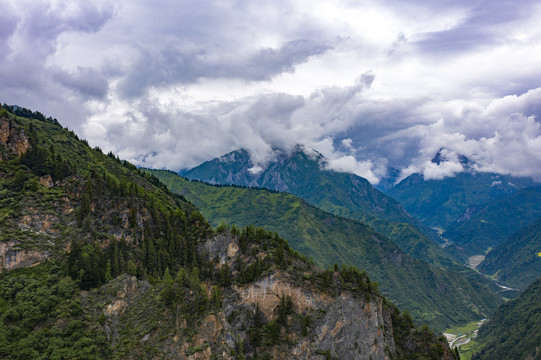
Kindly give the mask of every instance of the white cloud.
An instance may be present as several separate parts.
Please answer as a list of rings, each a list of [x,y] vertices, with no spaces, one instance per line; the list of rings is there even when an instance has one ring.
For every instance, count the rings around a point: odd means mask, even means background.
[[[436,164],[428,161],[425,165],[422,173],[425,180],[440,180],[446,177],[453,177],[457,174],[463,172],[464,170],[463,166],[459,163],[446,161],[439,164]]]
[[[373,184],[377,184],[379,182],[379,178],[374,174],[373,169],[373,164],[370,160],[364,161],[359,161],[354,157],[350,155],[346,156],[343,156],[329,161],[328,168],[336,171],[343,172],[353,173],[357,175],[365,178]]]
[[[29,107],[53,116],[91,142],[139,165],[174,169],[189,167],[237,148],[247,148],[260,168],[274,158],[276,149],[290,150],[300,143],[324,153],[332,169],[354,172],[376,183],[391,166],[402,169],[402,177],[412,172],[422,172],[428,179],[450,176],[464,170],[453,156],[466,155],[477,163],[479,170],[541,178],[540,122],[541,110],[541,32],[536,15],[541,8],[537,1],[525,0],[519,5],[505,1],[494,1],[489,4],[476,1],[433,2],[361,1],[209,1],[127,1],[3,0],[0,23],[0,101]],[[448,160],[437,165],[430,161],[440,148],[449,150]]]

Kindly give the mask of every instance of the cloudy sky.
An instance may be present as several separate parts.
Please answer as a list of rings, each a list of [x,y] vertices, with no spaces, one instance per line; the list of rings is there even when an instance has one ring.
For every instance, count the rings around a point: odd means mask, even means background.
[[[249,149],[255,162],[263,166],[273,157],[273,149],[293,149],[297,143],[312,147],[327,156],[333,169],[355,172],[376,184],[392,166],[402,171],[402,175],[422,171],[427,178],[441,178],[463,171],[457,157],[464,154],[477,163],[478,170],[541,178],[541,1],[464,0],[414,1],[377,0],[259,1],[200,0],[150,1],[146,0],[92,1],[54,0],[0,0],[0,101],[37,110],[54,117],[92,144],[139,165],[176,170],[192,166],[238,148]],[[441,147],[447,161],[437,165],[429,162]]]

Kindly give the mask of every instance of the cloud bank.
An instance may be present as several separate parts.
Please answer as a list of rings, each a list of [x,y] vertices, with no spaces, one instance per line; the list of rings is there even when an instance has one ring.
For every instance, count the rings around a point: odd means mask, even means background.
[[[400,169],[402,178],[416,171],[430,179],[439,179],[465,171],[459,156],[466,156],[476,164],[475,170],[541,178],[541,28],[535,16],[541,9],[537,1],[526,1],[516,4],[505,1],[412,2],[384,1],[260,1],[162,1],[159,6],[149,1],[75,1],[59,0],[13,1],[0,0],[0,101],[36,109],[59,120],[95,145],[142,166],[176,170],[192,166],[241,147],[249,150],[258,170],[274,158],[276,150],[292,150],[299,144],[316,149],[328,158],[330,169],[353,172],[376,184],[392,168]],[[437,164],[430,161],[440,149],[445,149],[445,161]]]

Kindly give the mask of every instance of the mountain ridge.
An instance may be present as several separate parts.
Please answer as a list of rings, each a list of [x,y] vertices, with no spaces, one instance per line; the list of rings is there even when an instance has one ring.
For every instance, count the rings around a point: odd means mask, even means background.
[[[90,359],[180,358],[201,359],[217,356],[228,359],[251,358],[356,358],[421,357],[446,360],[454,357],[446,342],[427,329],[416,329],[407,314],[401,314],[381,296],[366,274],[352,267],[323,270],[317,269],[275,234],[251,227],[236,231],[215,233],[200,213],[180,195],[173,194],[156,179],[111,154],[105,155],[57,124],[15,117],[0,109],[0,128],[9,130],[0,139],[0,200],[1,234],[2,258],[15,258],[34,250],[46,258],[34,258],[32,262],[17,261],[0,273],[0,357],[19,359],[85,358]],[[300,294],[309,300],[310,307],[302,304]]]
[[[473,360],[486,360],[531,359],[538,360],[541,356],[539,345],[541,342],[541,278],[537,278],[519,297],[504,304],[498,309],[492,318],[488,321],[479,329],[478,336],[475,340],[478,351],[470,358]]]
[[[382,235],[375,232],[366,225],[353,220],[337,217],[310,205],[303,200],[287,193],[280,193],[243,187],[215,186],[196,181],[189,181],[170,171],[147,170],[157,177],[174,192],[182,194],[200,209],[215,227],[223,223],[238,226],[252,224],[265,227],[288,239],[294,249],[312,257],[316,263],[322,266],[328,266],[334,263],[354,265],[366,269],[374,280],[378,281],[383,290],[394,302],[407,309],[418,319],[427,321],[433,326],[439,322],[438,330],[443,330],[445,326],[472,318],[480,319],[483,315],[471,313],[466,316],[456,309],[469,309],[469,305],[459,305],[463,294],[454,291],[454,286],[459,287],[476,303],[492,307],[485,284],[471,274],[448,273],[444,270],[430,266],[405,254],[392,242]],[[218,199],[228,199],[223,206],[217,206]],[[432,283],[434,287],[426,288],[425,282]],[[456,305],[449,306],[451,302]]]
[[[327,212],[368,224],[406,249],[423,249],[437,255],[438,260],[433,264],[444,267],[457,267],[455,260],[433,242],[435,235],[410,215],[405,210],[397,201],[376,189],[365,179],[353,174],[321,169],[325,159],[320,153],[307,151],[302,148],[297,148],[293,153],[284,153],[275,161],[268,164],[265,169],[256,174],[252,174],[249,169],[254,166],[247,151],[243,150],[234,151],[204,163],[192,169],[181,171],[181,175],[190,179],[202,180],[214,184],[234,184],[288,192]]]
[[[327,201],[325,193],[312,193],[313,187],[328,185],[331,176],[339,176],[341,182],[348,183],[356,196],[339,193],[335,194],[355,208],[367,214],[382,217],[392,221],[407,222],[415,222],[415,219],[408,215],[398,202],[375,189],[367,180],[351,173],[345,173],[322,169],[322,164],[325,160],[321,154],[315,153],[308,155],[303,148],[298,147],[294,152],[284,154],[271,163],[267,164],[266,168],[255,174],[249,171],[254,166],[247,151],[243,149],[231,152],[221,157],[206,162],[192,169],[180,171],[179,174],[190,179],[204,180],[212,184],[233,184],[249,186],[257,186],[274,190],[287,192],[305,199],[309,202],[316,205]],[[294,171],[297,176],[290,176]]]
[[[541,217],[533,223],[521,229],[506,240],[500,245],[489,252],[483,261],[478,265],[476,269],[483,273],[491,276],[495,276],[497,280],[509,286],[524,289],[541,274],[541,233]]]
[[[527,178],[520,178],[490,173],[465,172],[440,180],[424,180],[422,174],[413,174],[406,178],[385,193],[400,201],[406,210],[416,217],[427,226],[446,230],[470,217],[481,208],[494,201],[527,187],[533,186],[537,183]]]

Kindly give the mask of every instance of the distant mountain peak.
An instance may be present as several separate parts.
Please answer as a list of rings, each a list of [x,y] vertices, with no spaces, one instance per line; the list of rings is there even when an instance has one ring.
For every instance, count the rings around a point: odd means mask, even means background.
[[[456,157],[458,161],[464,168],[466,170],[472,169],[475,163],[466,156],[442,147],[438,151],[431,161],[433,163],[439,165],[444,162],[453,161],[452,157]]]
[[[221,162],[228,163],[250,160],[250,155],[248,151],[242,148],[241,149],[235,150],[223,155],[217,159]]]
[[[316,161],[323,170],[328,164],[327,158],[322,154],[313,148],[298,143],[293,149],[273,149],[274,158],[269,161],[260,161],[254,160],[254,158],[250,151],[244,148],[232,151],[214,160],[226,164],[230,164],[234,163],[238,164],[242,164],[249,167],[248,171],[253,175],[259,174],[266,169],[268,165],[277,162],[283,163],[295,159]]]

